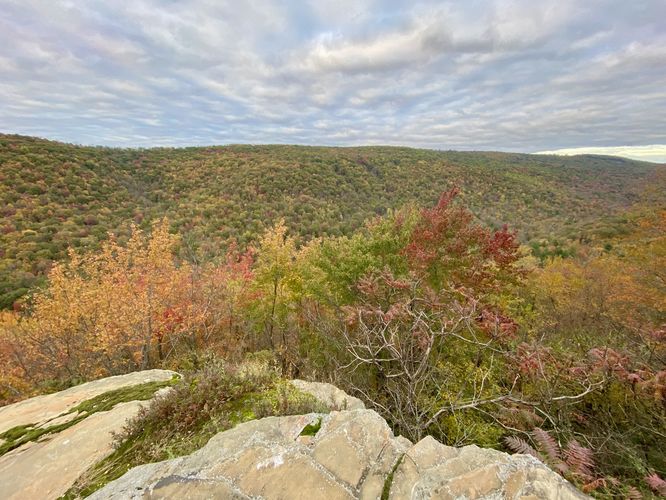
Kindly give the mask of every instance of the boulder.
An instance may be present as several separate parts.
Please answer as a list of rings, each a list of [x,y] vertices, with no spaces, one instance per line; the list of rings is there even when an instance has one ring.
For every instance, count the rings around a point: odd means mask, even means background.
[[[241,424],[212,438],[206,446],[191,455],[162,462],[136,467],[92,495],[92,499],[241,498],[286,499],[375,499],[387,495],[393,499],[468,498],[553,498],[572,499],[587,498],[536,459],[523,455],[512,455],[471,446],[457,449],[443,445],[429,437],[415,444],[393,434],[384,420],[372,410],[358,409],[319,414],[267,418]]]
[[[151,370],[107,378],[87,383],[56,393],[33,398],[0,408],[0,434],[12,429],[19,429],[27,426],[31,429],[58,429],[58,431],[44,433],[34,441],[30,441],[0,456],[0,499],[56,499],[65,493],[82,473],[112,452],[113,432],[119,432],[128,420],[136,415],[144,402],[134,401],[122,401],[106,411],[81,414],[72,410],[80,404],[112,391],[152,382],[167,382],[177,373],[165,370]]]
[[[438,499],[480,499],[484,498],[529,499],[555,499],[570,500],[588,498],[534,457],[527,455],[511,455],[490,449],[483,449],[474,445],[456,448],[443,445],[430,437],[426,437],[409,449],[394,472],[389,499],[411,498],[415,500]]]
[[[365,409],[364,403],[359,399],[350,395],[333,385],[328,383],[314,382],[306,381],[298,379],[291,380],[291,384],[301,391],[311,395],[326,405],[331,410],[350,410]]]

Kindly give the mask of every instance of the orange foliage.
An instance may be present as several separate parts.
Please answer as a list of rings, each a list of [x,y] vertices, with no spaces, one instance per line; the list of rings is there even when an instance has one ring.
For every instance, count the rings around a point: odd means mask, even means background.
[[[98,253],[81,255],[70,252],[69,262],[55,265],[49,275],[48,288],[35,293],[31,306],[23,318],[6,312],[0,325],[0,367],[3,373],[2,386],[15,387],[17,380],[36,382],[49,380],[74,381],[162,365],[182,344],[193,349],[213,341],[223,329],[232,330],[234,326],[234,314],[246,283],[250,278],[251,254],[240,255],[233,249],[222,266],[197,269],[182,263],[178,266],[173,256],[179,238],[168,232],[168,224],[165,220],[153,225],[150,237],[135,227],[126,246],[122,246],[111,237]],[[10,389],[3,389],[2,399],[8,399]],[[26,393],[23,386],[17,393]]]

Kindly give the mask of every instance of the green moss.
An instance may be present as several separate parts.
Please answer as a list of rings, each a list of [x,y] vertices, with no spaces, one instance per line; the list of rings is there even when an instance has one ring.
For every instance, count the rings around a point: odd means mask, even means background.
[[[390,492],[392,485],[395,473],[397,469],[403,461],[405,455],[403,454],[396,462],[390,472],[387,476],[385,480],[381,496],[381,500],[388,500],[389,498]]]
[[[315,422],[309,424],[303,428],[300,434],[302,436],[314,436],[317,434],[321,427],[322,419],[320,418]]]
[[[44,434],[56,434],[72,426],[86,418],[89,415],[80,415],[72,420],[61,424],[41,428],[37,427],[29,427],[22,429],[22,432],[18,438],[11,440],[9,440],[0,447],[0,456],[1,456],[10,451],[17,448],[26,443],[39,440]],[[12,428],[6,432],[9,433],[18,433],[17,428]],[[5,434],[0,436],[5,440]]]
[[[232,427],[241,423],[256,419],[257,418],[254,409],[257,402],[261,401],[261,393],[251,393],[235,401],[230,402],[228,405],[228,416]]]
[[[6,431],[0,435],[0,439],[11,441],[17,440],[21,438],[28,433],[34,428],[34,424],[27,424],[25,425],[17,426]]]
[[[43,431],[43,429],[36,429],[33,424],[28,424],[26,425],[18,426],[10,429],[0,435],[0,439],[6,441],[0,445],[0,456],[16,448],[29,441],[35,440],[44,433],[38,431]]]
[[[205,445],[211,437],[244,422],[269,416],[294,415],[328,411],[327,407],[310,395],[299,391],[289,382],[267,374],[246,363],[238,368],[223,366],[210,366],[191,374],[166,397],[152,402],[150,406],[135,419],[130,421],[116,445],[115,451],[84,474],[62,498],[71,499],[87,496],[125,473],[131,468],[142,464],[160,461],[190,454]],[[313,435],[321,427],[321,418],[313,431]]]
[[[156,391],[164,387],[171,386],[178,382],[179,378],[176,374],[170,381],[164,381],[150,382],[118,389],[107,392],[85,401],[70,410],[68,413],[77,412],[91,414],[102,411],[108,411],[120,403],[134,401],[142,401],[152,398]]]
[[[94,413],[110,410],[118,404],[125,402],[146,400],[151,398],[158,389],[175,384],[180,379],[175,375],[170,381],[152,382],[112,390],[85,401],[55,418],[74,413],[79,414],[71,420],[60,424],[35,428],[35,424],[28,424],[14,427],[0,434],[0,439],[5,441],[0,447],[0,456],[29,442],[36,441],[46,434],[56,434],[78,423]]]

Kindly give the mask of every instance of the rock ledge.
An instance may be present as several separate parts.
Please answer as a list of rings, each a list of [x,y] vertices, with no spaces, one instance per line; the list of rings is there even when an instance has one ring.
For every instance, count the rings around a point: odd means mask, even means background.
[[[238,499],[440,499],[578,499],[586,497],[532,456],[507,454],[474,446],[459,448],[447,447],[429,436],[414,444],[400,436],[395,436],[383,418],[360,401],[330,384],[293,380],[294,387],[314,396],[331,409],[331,413],[266,418],[247,422],[214,436],[203,448],[187,456],[136,467],[91,495],[93,499],[233,498]],[[0,434],[9,429],[20,434],[22,425],[34,430],[59,425],[58,431],[42,435],[22,444],[13,437],[8,437],[16,447],[0,457],[0,499],[54,499],[64,494],[80,475],[112,451],[112,432],[120,430],[128,419],[134,416],[145,402],[134,400],[153,397],[154,391],[178,374],[164,370],[151,370],[95,381],[54,394],[35,398],[0,409]],[[118,388],[126,399],[110,398]],[[101,407],[98,397],[112,402]]]
[[[82,473],[112,452],[113,432],[119,432],[127,420],[135,416],[145,401],[127,401],[117,404],[107,411],[100,411],[89,415],[70,412],[80,404],[113,391],[156,382],[167,382],[178,374],[167,370],[148,370],[93,381],[52,394],[36,397],[0,408],[0,434],[8,430],[25,426],[32,428],[45,428],[70,422],[72,426],[58,432],[44,434],[35,441],[30,441],[0,456],[0,499],[6,500],[45,499],[54,499],[64,494]]]
[[[232,498],[237,499],[377,499],[387,495],[391,499],[475,499],[479,498],[554,499],[572,499],[587,498],[532,456],[507,454],[471,446],[458,449],[442,445],[429,436],[414,445],[403,437],[395,437],[384,420],[373,410],[357,409],[330,413],[283,417],[271,417],[241,424],[212,438],[206,446],[191,455],[135,468],[91,496],[92,499]],[[314,436],[302,435],[303,428],[321,426]]]

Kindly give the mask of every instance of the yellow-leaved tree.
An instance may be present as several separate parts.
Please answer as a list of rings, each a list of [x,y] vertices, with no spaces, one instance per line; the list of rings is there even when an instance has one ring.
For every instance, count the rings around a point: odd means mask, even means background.
[[[262,236],[258,251],[258,256],[254,272],[254,288],[256,295],[252,308],[258,329],[262,332],[263,342],[258,343],[260,347],[275,349],[286,372],[293,363],[296,353],[298,336],[294,327],[294,318],[299,298],[300,282],[301,278],[296,268],[297,251],[294,238],[287,235],[287,229],[284,220],[280,220]]]
[[[45,380],[65,380],[69,382],[155,366],[171,352],[181,336],[189,332],[197,308],[192,305],[192,272],[188,265],[177,265],[174,259],[174,250],[179,238],[169,233],[167,219],[153,224],[150,236],[134,226],[128,242],[123,246],[113,237],[103,244],[99,252],[79,255],[70,250],[68,262],[56,264],[49,275],[47,288],[35,294],[27,314],[13,325],[11,334],[3,327],[6,349],[13,352],[14,366],[21,366],[24,379],[36,381]]]

